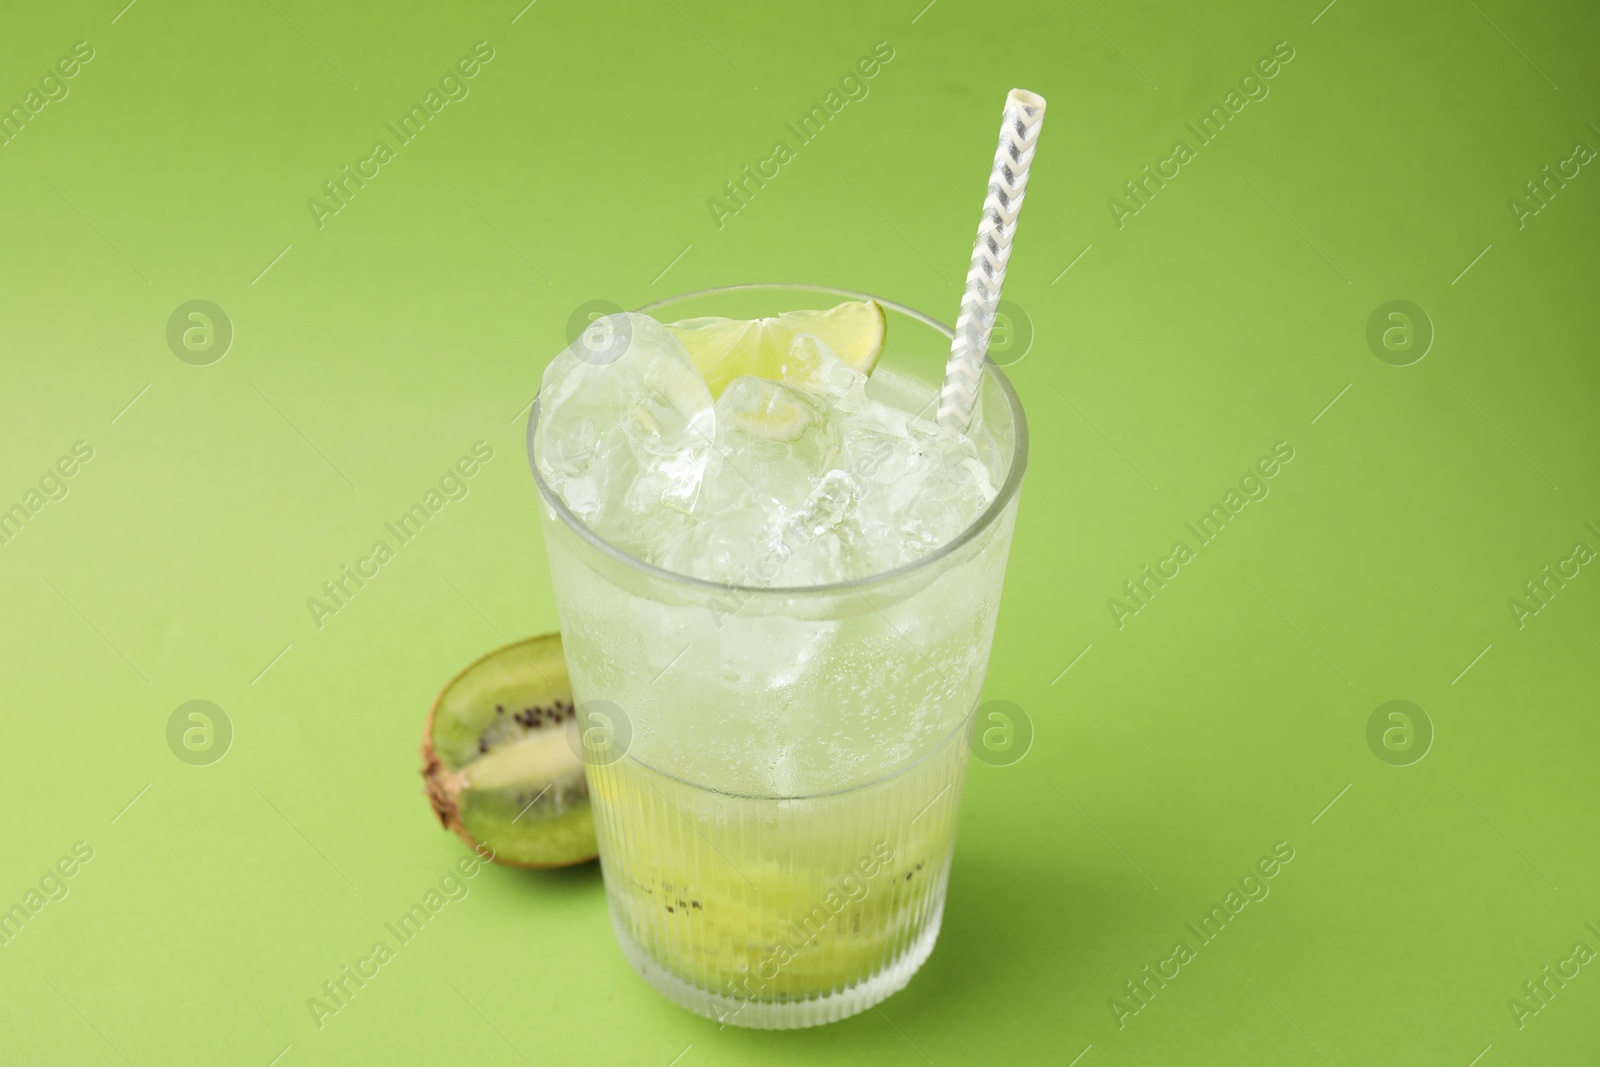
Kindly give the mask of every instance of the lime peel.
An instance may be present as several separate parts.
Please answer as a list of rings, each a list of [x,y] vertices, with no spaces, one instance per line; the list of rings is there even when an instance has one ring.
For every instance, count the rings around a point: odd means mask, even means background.
[[[825,310],[800,310],[748,321],[707,316],[666,324],[666,328],[681,341],[715,397],[719,397],[733,379],[747,375],[819,388],[825,384],[817,378],[818,368],[794,342],[807,334],[815,338],[847,365],[862,375],[870,374],[882,353],[887,322],[882,306],[875,300],[847,301]]]

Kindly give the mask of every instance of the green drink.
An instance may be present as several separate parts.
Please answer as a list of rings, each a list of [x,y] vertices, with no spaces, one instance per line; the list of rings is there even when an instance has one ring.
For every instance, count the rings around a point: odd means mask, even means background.
[[[782,378],[721,374],[738,354],[686,351],[673,332],[638,314],[610,324],[553,362],[530,426],[530,445],[574,696],[590,744],[588,774],[614,928],[626,956],[655,987],[686,1008],[745,1027],[802,1027],[858,1013],[903,987],[932,950],[940,926],[972,716],[982,688],[1026,453],[1026,427],[1014,393],[995,368],[984,373],[976,419],[964,433],[931,422],[950,332],[911,310],[887,305],[887,336],[869,378],[831,350],[857,353],[851,336],[748,334],[744,359]],[[838,303],[838,292],[790,287],[748,287],[687,297],[647,310],[663,322],[713,313],[746,317]]]

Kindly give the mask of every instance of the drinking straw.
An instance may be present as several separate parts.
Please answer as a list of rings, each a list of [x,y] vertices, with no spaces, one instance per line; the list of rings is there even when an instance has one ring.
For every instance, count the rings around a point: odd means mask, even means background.
[[[1046,105],[1041,95],[1015,88],[1007,95],[1000,135],[939,401],[937,420],[941,425],[964,431],[970,423],[975,408],[985,360],[1022,203]]]

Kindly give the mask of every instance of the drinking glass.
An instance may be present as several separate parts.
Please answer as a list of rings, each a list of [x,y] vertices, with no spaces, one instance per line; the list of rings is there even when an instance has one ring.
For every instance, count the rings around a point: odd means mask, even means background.
[[[861,1012],[904,987],[932,950],[940,929],[969,740],[988,660],[1027,451],[1027,422],[1006,376],[987,365],[973,431],[987,462],[1002,473],[996,498],[955,540],[906,566],[838,583],[786,589],[707,581],[673,573],[629,555],[591,532],[533,470],[574,699],[577,705],[612,924],[623,954],[655,989],[691,1011],[741,1027],[788,1028],[820,1024]],[[932,419],[952,330],[929,316],[881,298],[888,322],[884,353],[869,382],[869,395]],[[751,285],[689,293],[640,309],[663,322],[710,315],[752,319],[801,308],[825,308],[866,294],[811,286]],[[536,402],[529,423],[530,460],[540,411]]]

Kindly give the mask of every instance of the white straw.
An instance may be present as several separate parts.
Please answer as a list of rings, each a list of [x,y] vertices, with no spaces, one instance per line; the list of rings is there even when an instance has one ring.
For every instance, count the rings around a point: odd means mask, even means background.
[[[965,431],[975,409],[985,359],[1024,195],[1046,105],[1044,98],[1023,89],[1013,89],[1007,96],[997,150],[972,257],[936,417],[941,425]]]

